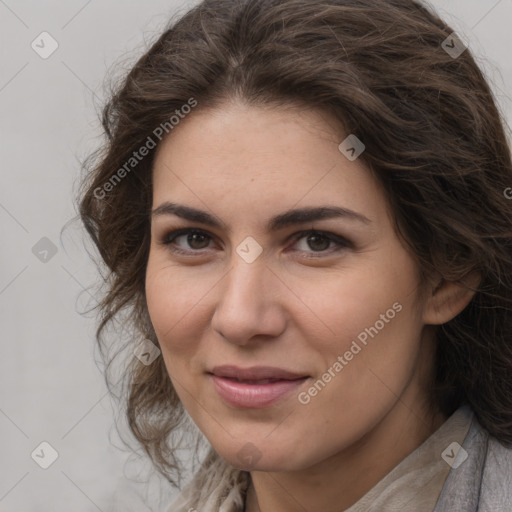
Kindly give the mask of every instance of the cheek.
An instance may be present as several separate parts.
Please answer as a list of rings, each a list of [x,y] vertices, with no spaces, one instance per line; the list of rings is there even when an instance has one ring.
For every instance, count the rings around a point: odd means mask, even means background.
[[[314,282],[296,282],[297,294],[309,308],[309,314],[296,316],[303,319],[303,329],[309,332],[308,338],[316,340],[315,344],[319,351],[327,354],[331,357],[350,349],[353,340],[370,340],[376,335],[383,337],[386,332],[392,337],[405,330],[404,335],[409,336],[418,329],[418,314],[414,304],[417,288],[417,270],[412,260],[404,253],[396,250],[394,254],[385,256],[346,270],[338,269],[332,273],[328,273]],[[306,324],[306,318],[312,319]]]
[[[329,344],[328,338],[318,339],[317,350],[323,354],[323,365],[337,375],[328,392],[324,394],[324,399],[342,401],[346,407],[355,407],[373,400],[378,411],[380,401],[395,397],[388,389],[400,390],[405,385],[416,363],[419,350],[422,324],[420,310],[416,304],[418,285],[417,267],[407,255],[397,251],[393,258],[384,259],[374,265],[332,281],[325,289],[326,302],[330,307],[323,309],[325,323],[329,324],[336,336],[330,335],[329,340],[336,339],[335,343]]]
[[[193,267],[186,269],[179,269],[158,261],[149,257],[146,278],[146,298],[149,314],[158,339],[165,355],[171,353],[175,356],[190,354],[195,348],[200,339],[199,331],[207,314],[206,300],[215,283],[210,271],[210,276],[199,270],[195,272]]]

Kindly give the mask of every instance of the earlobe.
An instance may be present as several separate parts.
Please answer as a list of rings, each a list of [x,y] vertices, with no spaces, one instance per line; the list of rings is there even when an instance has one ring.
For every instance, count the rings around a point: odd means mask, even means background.
[[[424,311],[423,320],[426,325],[441,325],[451,320],[464,310],[475,294],[481,280],[480,275],[476,272],[471,272],[465,276],[462,280],[455,282],[446,281],[442,279],[434,286],[426,302]]]

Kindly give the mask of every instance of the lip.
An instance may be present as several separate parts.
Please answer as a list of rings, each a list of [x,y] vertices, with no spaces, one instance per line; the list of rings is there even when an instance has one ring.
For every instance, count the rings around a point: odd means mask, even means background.
[[[280,368],[259,366],[245,369],[233,366],[220,366],[213,369],[209,374],[217,391],[223,400],[234,407],[245,408],[262,408],[273,404],[301,386],[309,376],[300,374]]]

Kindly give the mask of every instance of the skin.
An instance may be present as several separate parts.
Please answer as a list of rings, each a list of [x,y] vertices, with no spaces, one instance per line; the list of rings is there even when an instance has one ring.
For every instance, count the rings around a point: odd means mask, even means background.
[[[450,320],[466,306],[472,296],[454,284],[439,281],[421,290],[417,261],[396,235],[386,195],[360,158],[351,163],[337,148],[347,135],[329,114],[302,108],[262,108],[231,101],[213,110],[196,110],[180,123],[159,146],[154,165],[153,209],[169,201],[203,210],[222,220],[228,227],[216,228],[170,215],[152,215],[151,244],[146,277],[147,304],[169,375],[185,408],[219,455],[234,466],[251,472],[246,511],[281,512],[304,510],[340,511],[352,505],[446,421],[446,417],[427,413],[426,390],[431,373],[434,326]],[[240,409],[224,403],[206,372],[221,363],[245,367],[261,365],[278,366],[310,377],[299,390],[264,409]],[[297,392],[306,391],[347,351],[363,330],[372,326],[397,302],[403,307],[325,387],[305,405],[298,401]],[[324,219],[268,232],[266,226],[268,219],[289,209],[327,205],[350,209],[370,219],[368,223],[344,218]],[[250,235],[264,250],[254,262],[248,264],[235,250]],[[351,243],[340,248],[324,239],[292,238],[298,232],[312,229],[342,237]],[[183,228],[201,229],[207,236],[191,242],[185,234],[167,246],[163,242],[170,231]],[[249,467],[238,454],[249,441],[260,454]],[[173,253],[171,247],[183,248],[188,255]]]

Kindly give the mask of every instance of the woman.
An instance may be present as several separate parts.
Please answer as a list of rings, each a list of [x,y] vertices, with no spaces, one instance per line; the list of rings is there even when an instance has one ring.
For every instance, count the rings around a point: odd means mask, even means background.
[[[507,198],[512,182],[512,162],[501,118],[486,81],[461,39],[425,6],[410,0],[205,0],[168,29],[133,68],[105,108],[103,119],[108,141],[85,180],[80,205],[82,219],[109,270],[97,340],[104,346],[106,326],[122,318],[134,336],[128,348],[136,354],[128,368],[127,414],[133,434],[169,481],[176,484],[180,473],[176,439],[191,419],[210,448],[199,470],[168,510],[172,512],[346,510],[497,511],[512,510],[512,202]]]

